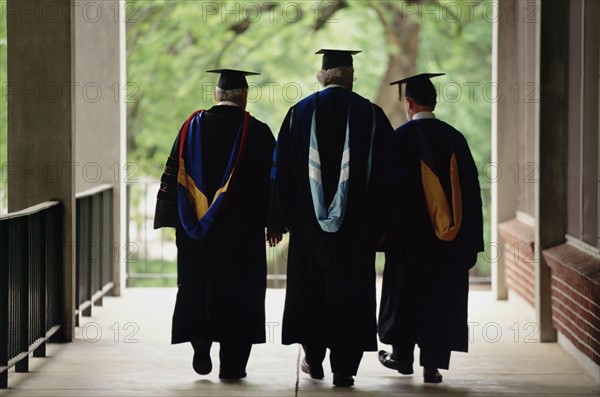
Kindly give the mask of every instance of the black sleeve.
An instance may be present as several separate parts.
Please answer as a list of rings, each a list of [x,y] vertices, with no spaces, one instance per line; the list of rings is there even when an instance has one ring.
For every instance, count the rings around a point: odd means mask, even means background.
[[[179,140],[181,129],[180,129],[166,162],[164,171],[161,178],[160,186],[157,197],[154,220],[154,229],[165,227],[177,227],[179,220],[177,205],[177,176],[179,168],[178,160]]]
[[[482,201],[477,168],[466,140],[461,134],[459,138],[460,142],[456,151],[459,158],[459,176],[461,180],[461,190],[463,194],[463,225],[466,239],[465,244],[476,253],[484,250],[483,229]]]
[[[390,123],[388,118],[380,107],[375,106],[376,122],[376,128],[373,146],[373,157],[369,189],[369,208],[371,209],[376,228],[382,235],[390,232],[397,217],[397,207],[396,203],[397,195],[397,174],[396,176],[398,158],[397,141],[394,130]],[[380,249],[386,248],[381,245]]]
[[[257,190],[255,207],[257,211],[258,219],[263,226],[267,226],[267,220],[269,201],[269,177],[273,152],[275,148],[275,139],[269,127],[263,123],[259,122],[257,130],[257,142],[258,146],[254,164],[251,166],[254,174],[253,179]]]
[[[290,227],[290,218],[289,211],[291,203],[290,200],[291,188],[290,184],[291,166],[290,160],[291,152],[290,148],[291,138],[291,122],[294,117],[295,109],[293,106],[288,112],[283,122],[277,137],[277,143],[273,156],[270,177],[270,196],[269,203],[268,220],[267,224],[270,229],[275,231],[284,232]]]

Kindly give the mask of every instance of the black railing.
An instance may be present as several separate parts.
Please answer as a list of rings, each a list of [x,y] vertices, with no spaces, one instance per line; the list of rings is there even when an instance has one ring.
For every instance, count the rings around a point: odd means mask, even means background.
[[[115,245],[113,235],[113,189],[111,185],[102,185],[78,194],[76,198],[76,306],[75,310],[77,326],[81,315],[91,317],[93,305],[102,306],[102,300],[114,287],[113,275],[114,249]]]
[[[46,353],[46,342],[59,330],[62,319],[62,277],[63,271],[62,248],[62,228],[61,207],[59,202],[46,202],[21,211],[0,216],[0,389],[8,387],[8,369],[15,367],[15,372],[28,372],[29,356],[33,351],[33,357],[44,357]]]

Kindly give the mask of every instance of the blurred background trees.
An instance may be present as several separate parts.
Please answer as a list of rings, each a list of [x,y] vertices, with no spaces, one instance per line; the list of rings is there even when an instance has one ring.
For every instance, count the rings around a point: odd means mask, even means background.
[[[126,0],[128,147],[128,161],[137,163],[141,174],[148,180],[158,180],[174,139],[183,121],[195,110],[212,106],[216,75],[204,71],[216,68],[234,68],[261,72],[260,76],[249,77],[250,88],[248,111],[269,125],[275,136],[288,108],[302,98],[320,89],[315,76],[321,64],[321,56],[313,54],[320,48],[338,48],[362,50],[354,59],[356,76],[355,91],[381,106],[396,128],[405,121],[403,106],[398,100],[397,86],[388,86],[391,81],[422,72],[443,72],[447,75],[434,79],[439,93],[437,116],[453,125],[467,137],[480,171],[482,186],[489,186],[489,180],[485,174],[491,153],[491,106],[494,99],[494,87],[491,80],[492,26],[494,5],[491,0],[385,0],[226,1]],[[6,165],[6,18],[0,18],[0,164]],[[144,189],[131,190],[132,207],[144,205],[144,215],[140,217],[131,210],[132,223],[146,222],[147,213],[152,210],[154,191],[146,185]],[[2,166],[0,178],[0,203],[6,203],[6,167]],[[489,263],[482,254],[476,270],[476,274],[489,275]],[[485,217],[489,221],[489,189],[484,189]],[[147,234],[149,227],[139,225],[140,231]],[[486,242],[491,230],[486,224]]]
[[[361,54],[354,57],[357,80],[354,90],[383,107],[395,128],[405,121],[403,107],[398,101],[397,87],[389,86],[389,82],[420,72],[445,72],[446,76],[436,79],[440,96],[437,113],[464,133],[473,147],[477,162],[484,164],[490,161],[491,90],[486,86],[491,80],[491,1],[436,0],[408,1],[257,1],[146,1],[129,0],[127,30],[128,79],[129,85],[128,127],[130,160],[138,162],[148,175],[159,178],[165,157],[182,122],[193,110],[212,106],[215,76],[204,72],[209,69],[226,67],[257,71],[262,75],[250,78],[249,111],[269,125],[275,135],[288,107],[319,88],[315,76],[322,58],[314,53],[321,48],[342,48],[362,50]]]
[[[486,241],[489,241],[489,182],[483,173],[491,159],[491,106],[494,96],[491,74],[493,3],[489,0],[417,0],[361,1],[341,0],[319,1],[144,1],[130,0],[128,4],[127,33],[128,79],[130,91],[128,110],[128,140],[129,160],[138,163],[143,173],[153,178],[159,178],[174,138],[183,122],[192,111],[214,105],[212,94],[216,77],[204,71],[216,68],[234,68],[261,72],[260,76],[250,76],[249,112],[268,124],[275,136],[288,108],[302,98],[320,89],[314,74],[320,68],[321,56],[313,55],[319,48],[338,48],[362,50],[354,59],[356,77],[355,90],[382,107],[395,128],[406,121],[402,104],[398,100],[397,86],[388,86],[391,81],[422,72],[445,72],[446,76],[435,79],[439,97],[436,112],[438,117],[452,124],[466,136],[480,170],[485,204]],[[489,262],[482,254],[474,274],[489,276]]]

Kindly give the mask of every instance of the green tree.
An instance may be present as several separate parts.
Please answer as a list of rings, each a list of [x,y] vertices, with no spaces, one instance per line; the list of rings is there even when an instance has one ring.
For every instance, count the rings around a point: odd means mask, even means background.
[[[385,47],[382,40],[374,43],[373,37],[383,37],[375,14],[356,9],[345,11],[344,17],[328,20],[323,28],[316,30],[312,26],[320,11],[313,6],[318,2],[279,2],[273,9],[257,11],[251,8],[243,8],[244,3],[236,1],[214,2],[170,2],[135,3],[140,8],[135,15],[137,22],[128,25],[128,81],[138,89],[128,108],[128,141],[131,160],[139,162],[142,170],[154,177],[160,176],[165,157],[182,122],[193,110],[208,107],[214,103],[212,93],[216,76],[204,72],[208,69],[227,67],[261,71],[261,76],[250,78],[249,111],[267,123],[276,134],[287,108],[302,97],[319,89],[315,76],[320,60],[314,53],[319,47],[335,46],[367,48],[366,55],[355,59],[360,77],[356,88],[367,96],[373,97],[385,66],[379,63],[374,64],[368,60],[385,57]],[[367,37],[356,26],[375,26]],[[230,14],[236,8],[239,14]],[[248,26],[246,19],[253,20]]]
[[[390,87],[388,82],[422,71],[443,71],[448,75],[440,80],[440,116],[464,131],[475,150],[475,158],[481,165],[489,161],[490,103],[485,101],[481,89],[491,76],[491,23],[483,18],[483,9],[491,0],[478,3],[463,1],[327,1],[301,2],[285,1],[264,3],[231,1],[215,2],[189,1],[133,2],[132,22],[128,26],[128,80],[137,90],[128,109],[129,153],[147,174],[156,177],[160,175],[165,156],[182,121],[195,109],[211,106],[215,76],[204,73],[208,68],[233,67],[260,71],[262,75],[251,79],[249,111],[269,124],[275,135],[287,108],[300,98],[318,89],[315,74],[320,59],[313,52],[320,47],[339,47],[362,49],[363,53],[354,58],[358,78],[356,90],[382,106],[395,126],[405,121],[403,109],[398,102],[396,87]]]

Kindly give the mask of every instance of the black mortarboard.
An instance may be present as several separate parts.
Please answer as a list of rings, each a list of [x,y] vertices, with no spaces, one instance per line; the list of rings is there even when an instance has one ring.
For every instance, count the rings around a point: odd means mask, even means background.
[[[434,77],[445,75],[444,73],[423,73],[393,82],[389,85],[399,84],[399,93],[400,101],[402,98],[402,84],[406,84],[404,96],[412,98],[420,104],[427,106],[435,106],[437,97],[435,88],[430,79]]]
[[[230,69],[216,69],[214,70],[209,70],[206,72],[213,73],[220,73],[220,77],[217,83],[218,87],[224,90],[228,90],[242,88],[247,88],[248,86],[245,76],[252,75],[259,75],[259,73],[238,70]]]
[[[314,54],[323,54],[322,65],[322,69],[326,70],[337,67],[353,67],[353,60],[352,56],[361,52],[362,51],[350,50],[343,50],[325,49],[321,49]]]

